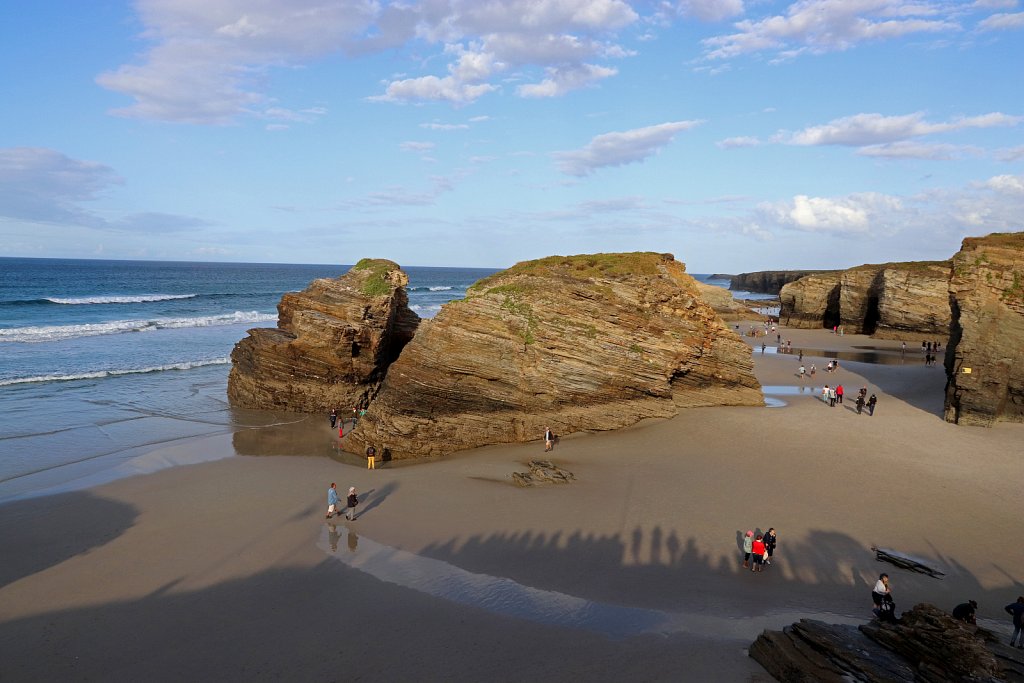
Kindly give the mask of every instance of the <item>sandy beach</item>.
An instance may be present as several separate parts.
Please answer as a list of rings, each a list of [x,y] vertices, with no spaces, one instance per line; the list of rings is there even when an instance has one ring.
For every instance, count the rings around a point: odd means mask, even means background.
[[[927,366],[912,343],[902,365],[842,361],[837,373],[824,373],[825,359],[809,350],[854,351],[863,346],[898,355],[900,343],[816,330],[783,330],[793,354],[754,353],[757,377],[765,387],[780,387],[781,408],[701,408],[615,432],[570,434],[547,456],[578,478],[567,486],[519,489],[509,476],[544,455],[542,443],[486,447],[428,463],[394,464],[369,472],[350,456],[329,457],[337,438],[323,419],[245,436],[245,451],[273,455],[299,443],[303,457],[230,457],[0,506],[0,680],[236,680],[457,681],[771,680],[745,651],[758,632],[808,617],[858,624],[870,618],[870,588],[880,571],[889,571],[899,612],[925,600],[947,609],[970,598],[978,601],[980,622],[1009,631],[1003,607],[1024,592],[1024,550],[1019,545],[1022,425],[999,424],[993,429],[958,427],[941,420],[945,370]],[[773,565],[759,575],[741,569],[740,534],[775,526],[780,541]],[[947,574],[941,581],[876,562],[872,545],[893,548],[928,561]],[[361,491],[357,521],[323,519],[330,482]],[[233,450],[232,436],[216,436],[180,447],[210,454]],[[880,399],[874,416],[855,414],[852,398],[863,384]],[[816,398],[822,383],[845,386],[847,403],[831,408]],[[819,370],[814,378],[797,378],[799,348]]]

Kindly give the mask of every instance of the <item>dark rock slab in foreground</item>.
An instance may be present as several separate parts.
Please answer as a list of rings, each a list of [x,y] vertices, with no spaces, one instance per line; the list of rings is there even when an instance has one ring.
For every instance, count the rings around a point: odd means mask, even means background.
[[[529,462],[530,472],[514,472],[512,476],[514,482],[519,486],[526,487],[542,484],[554,483],[559,484],[574,481],[575,477],[572,473],[555,466],[552,462],[534,460]]]
[[[858,627],[828,624],[814,620],[802,620],[779,631],[764,631],[750,647],[749,654],[779,681],[837,683],[851,681],[878,683],[893,681],[925,681],[931,683],[951,683],[965,681],[1024,681],[1024,652],[1004,645],[988,630],[956,621],[947,613],[929,604],[920,604],[902,615],[898,624],[874,622]]]

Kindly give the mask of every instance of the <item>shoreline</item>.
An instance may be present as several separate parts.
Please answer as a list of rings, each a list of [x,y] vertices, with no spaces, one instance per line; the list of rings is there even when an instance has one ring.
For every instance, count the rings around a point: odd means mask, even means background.
[[[644,679],[769,680],[745,652],[752,630],[780,627],[805,614],[869,620],[870,587],[880,571],[890,572],[899,611],[925,600],[945,609],[970,598],[980,602],[979,618],[1008,625],[1001,608],[1024,591],[1023,553],[1013,543],[1017,518],[1014,497],[1024,425],[1002,423],[991,429],[950,425],[941,420],[942,367],[872,365],[850,362],[832,376],[852,388],[867,382],[881,399],[874,418],[806,396],[785,396],[785,408],[701,408],[616,431],[569,435],[548,455],[539,443],[488,446],[430,462],[368,470],[320,456],[232,457],[112,481],[89,489],[0,504],[0,534],[12,560],[0,573],[0,649],[11,654],[1,666],[13,680],[59,675],[110,680],[204,678],[249,679],[362,677],[368,680],[563,680],[569,675],[607,681],[629,674]],[[780,530],[776,562],[760,576],[740,569],[739,533],[771,525]],[[680,626],[652,633],[633,628],[618,636],[580,626],[594,609],[613,615],[674,615]],[[508,478],[530,459],[545,457],[575,474],[578,481],[559,487],[519,489]],[[331,480],[364,494],[356,523],[323,520],[324,492]],[[871,544],[889,547],[936,562],[948,574],[942,581],[874,561]],[[797,355],[753,355],[761,385],[797,385]],[[783,330],[783,336],[810,347],[890,343],[816,330]],[[491,607],[497,584],[545,617],[533,619]],[[482,580],[477,603],[443,596],[444,586],[470,586]],[[220,445],[208,438],[181,445],[183,454],[216,455]],[[418,561],[451,569],[436,575],[415,569]],[[317,440],[320,429],[310,429],[302,437]]]

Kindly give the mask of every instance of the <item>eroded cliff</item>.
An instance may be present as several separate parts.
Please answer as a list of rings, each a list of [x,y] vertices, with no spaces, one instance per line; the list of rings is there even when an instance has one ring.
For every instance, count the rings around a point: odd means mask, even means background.
[[[693,280],[670,254],[633,253],[554,257],[522,263],[473,285],[464,300],[448,303],[425,329],[420,330],[391,367],[367,415],[344,441],[345,449],[361,454],[369,444],[397,458],[436,456],[480,445],[537,440],[548,425],[558,434],[619,428],[649,417],[670,417],[682,408],[715,405],[763,405],[760,388],[752,373],[751,351],[702,299]]]
[[[326,412],[335,407],[346,411],[357,405],[366,405],[383,379],[387,369],[412,337],[420,320],[409,308],[405,287],[409,279],[396,263],[381,259],[363,259],[340,278],[317,279],[301,292],[286,293],[278,306],[279,318],[278,328],[260,328],[249,330],[249,336],[237,343],[232,353],[232,366],[228,381],[228,397],[231,404],[239,407],[307,412]]]
[[[736,291],[745,291],[769,294],[780,294],[782,287],[789,283],[810,275],[834,273],[838,271],[798,270],[781,270],[779,271],[762,271],[738,274],[730,277],[730,289]]]
[[[948,295],[949,262],[905,262],[884,264],[868,264],[841,271],[808,276],[784,286],[780,295],[781,304],[780,317],[782,324],[793,327],[808,328],[843,326],[846,332],[869,334],[879,338],[902,339],[944,339],[948,334],[950,315]]]
[[[995,234],[980,238],[967,238],[953,260],[952,275],[948,287],[953,310],[952,332],[945,360],[948,381],[945,402],[945,420],[961,424],[989,426],[999,420],[1024,422],[1024,232]]]

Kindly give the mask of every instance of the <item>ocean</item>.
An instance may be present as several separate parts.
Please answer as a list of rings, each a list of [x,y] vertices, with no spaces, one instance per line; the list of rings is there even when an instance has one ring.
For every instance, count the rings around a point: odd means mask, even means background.
[[[146,453],[187,439],[222,434],[282,417],[230,409],[225,396],[231,349],[252,327],[276,327],[276,306],[285,292],[302,290],[315,278],[339,276],[349,270],[347,265],[302,265],[0,258],[0,500],[86,485],[143,469],[131,465]],[[461,298],[470,284],[496,271],[492,269],[408,267],[410,307],[422,317],[431,317],[449,300]]]
[[[340,276],[350,268],[345,265],[303,265],[0,258],[0,501],[91,484],[176,463],[172,458],[145,462],[145,456],[179,442],[273,424],[290,416],[232,409],[225,400],[231,349],[253,327],[276,327],[276,306],[284,292],[302,290],[315,278]],[[432,317],[445,302],[463,297],[467,287],[495,269],[404,267],[410,279],[408,290],[410,307],[422,317]],[[727,288],[728,282],[709,281],[707,275],[695,277]]]

